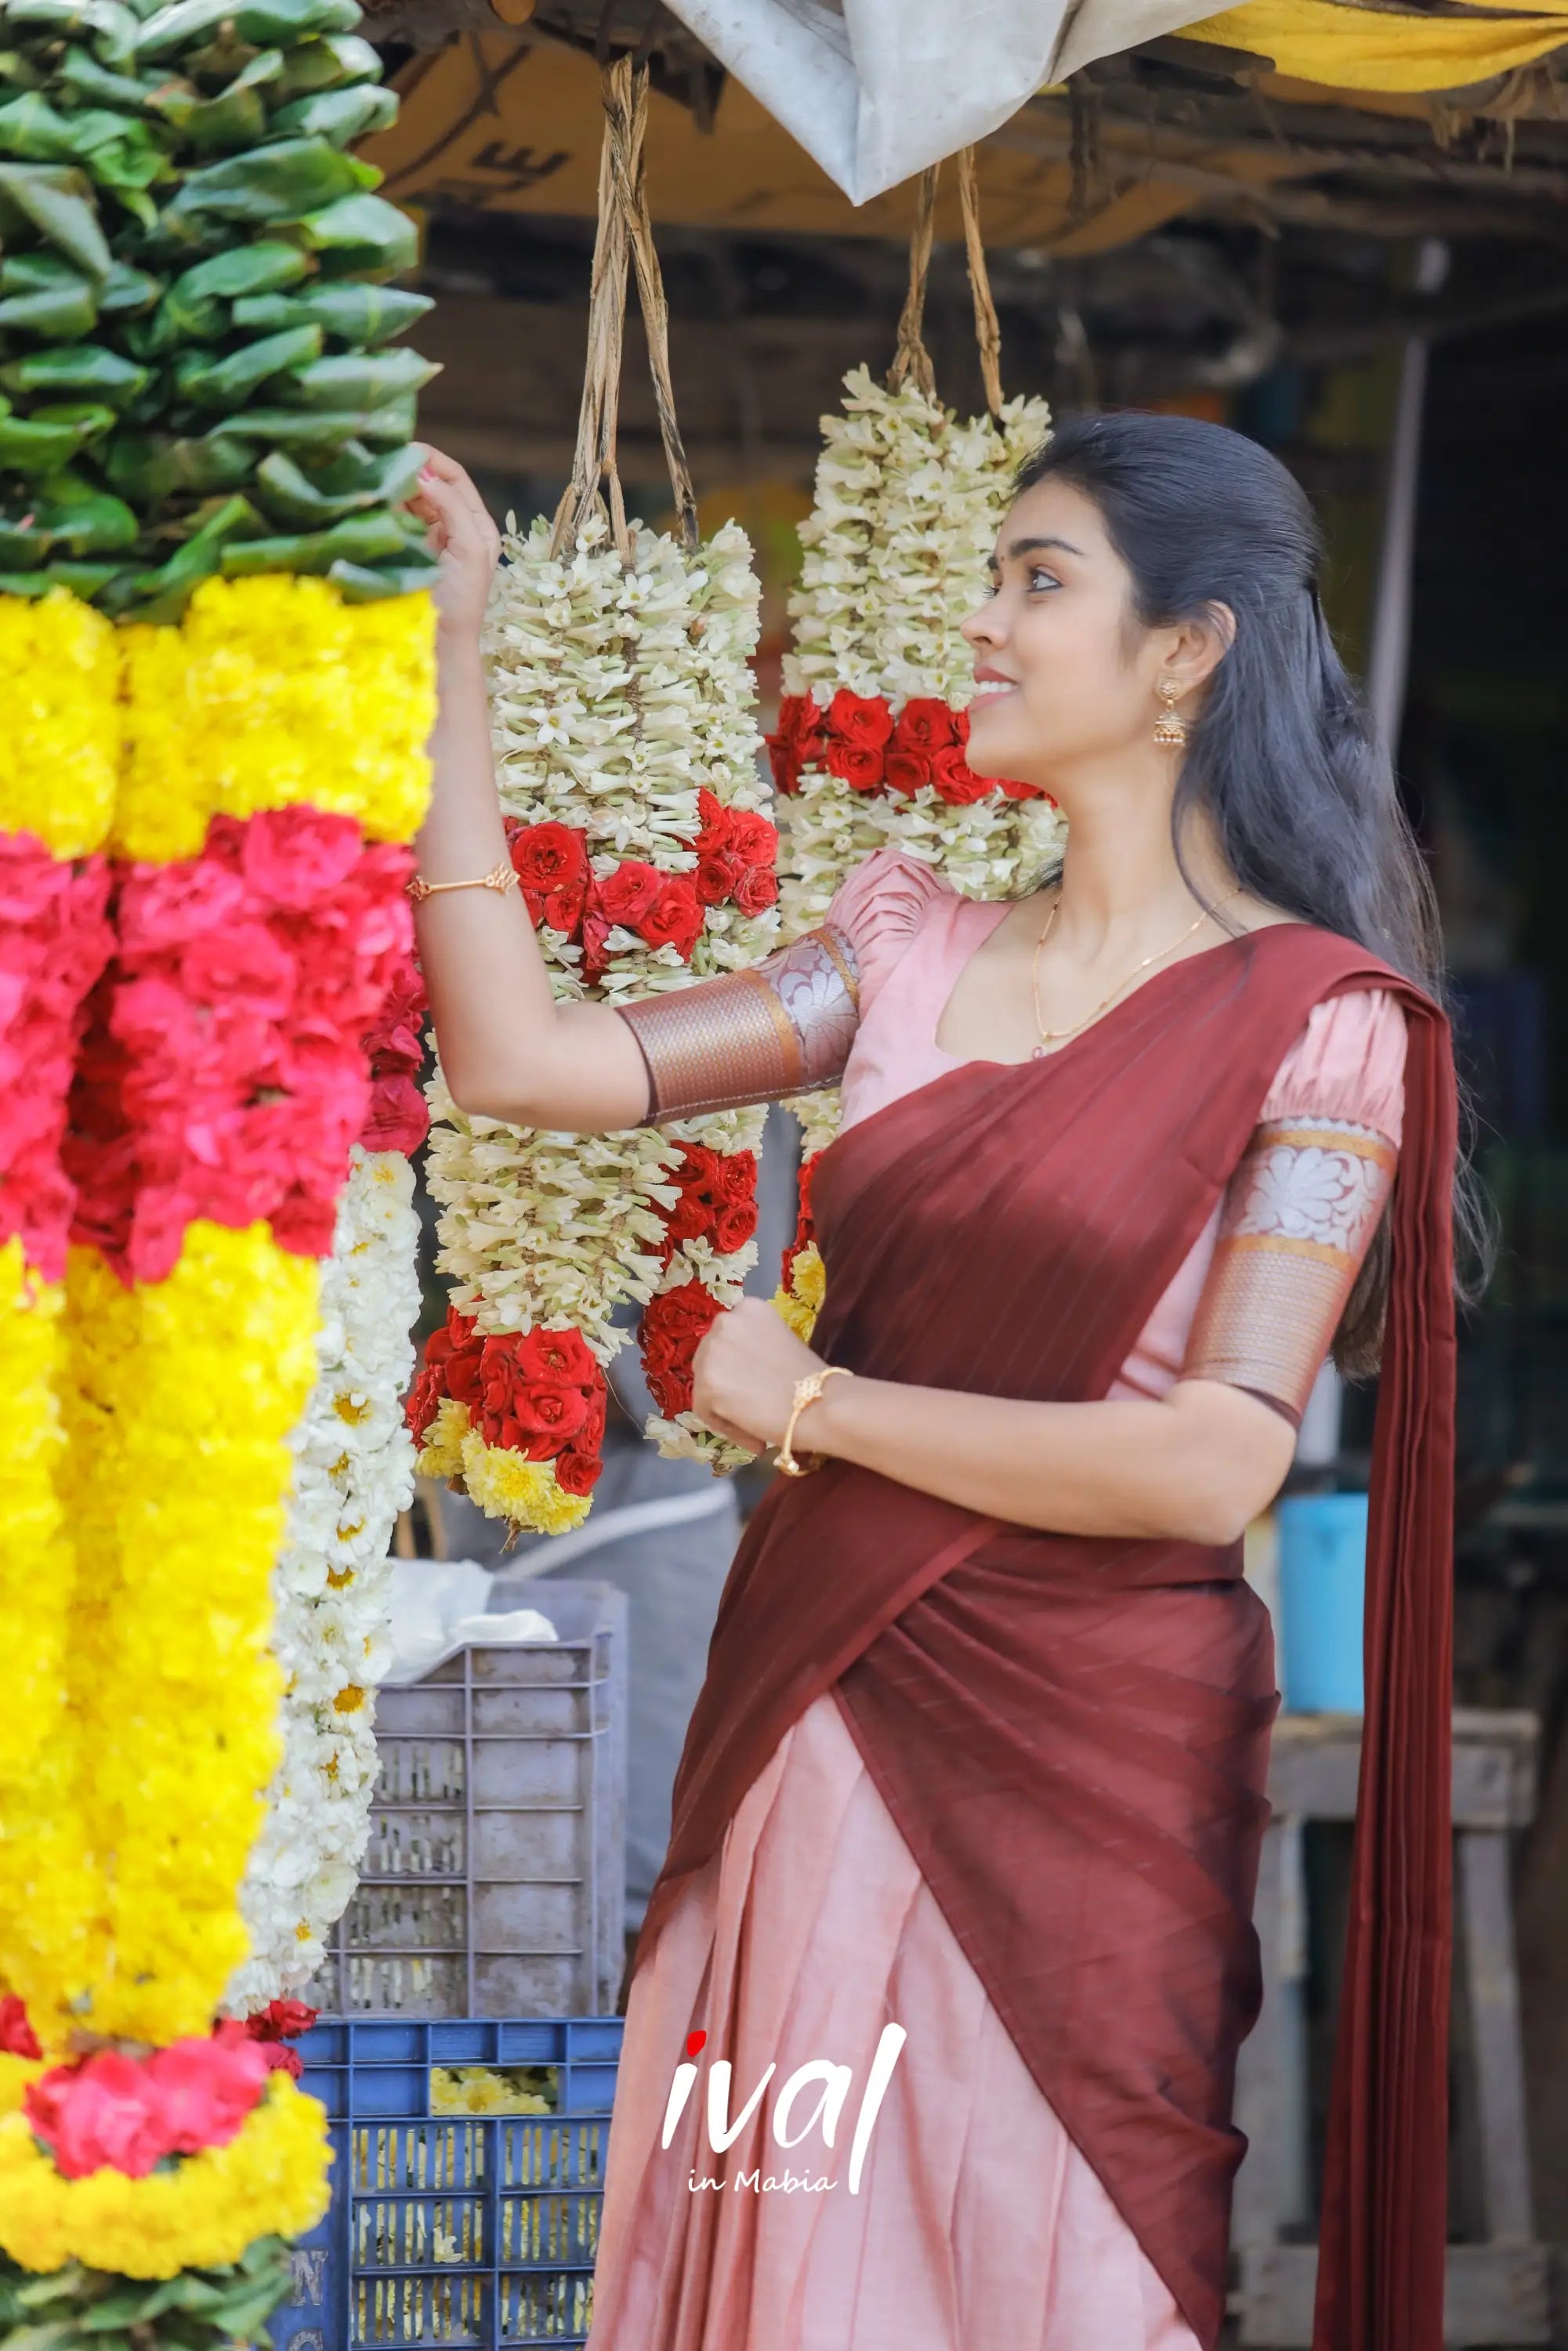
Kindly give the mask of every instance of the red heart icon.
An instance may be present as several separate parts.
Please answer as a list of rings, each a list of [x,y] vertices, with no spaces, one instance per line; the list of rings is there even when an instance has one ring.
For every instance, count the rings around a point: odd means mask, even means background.
[[[706,2044],[707,2038],[706,2031],[695,2031],[688,2034],[685,2044],[687,2059],[695,2059]]]

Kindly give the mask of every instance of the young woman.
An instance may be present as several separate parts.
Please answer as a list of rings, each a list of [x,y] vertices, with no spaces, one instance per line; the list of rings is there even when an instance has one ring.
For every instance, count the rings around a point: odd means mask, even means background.
[[[1061,876],[1016,904],[967,902],[920,862],[883,850],[849,877],[821,927],[760,967],[627,1008],[556,1004],[516,896],[452,886],[419,904],[420,943],[447,1083],[464,1107],[523,1125],[608,1130],[842,1080],[844,1126],[813,1178],[827,1298],[810,1349],[760,1302],[723,1318],[697,1357],[696,1408],[709,1425],[812,1473],[776,1480],[731,1571],[677,1784],[673,1841],[638,1951],[610,2151],[591,2343],[604,2351],[1213,2351],[1224,2311],[1235,2055],[1260,1999],[1253,1896],[1276,1687],[1266,1614],[1240,1577],[1240,1533],[1281,1487],[1307,1394],[1330,1346],[1352,1370],[1384,1361],[1370,1550],[1365,1767],[1323,2223],[1318,2339],[1326,2351],[1437,2351],[1442,2292],[1453,1083],[1425,882],[1318,605],[1311,512],[1285,469],[1249,441],[1190,420],[1120,415],[1070,425],[1025,467],[996,545],[992,594],[964,626],[977,662],[967,758],[977,772],[1048,788],[1070,820]],[[476,641],[497,542],[472,486],[433,455],[421,506],[444,549],[442,707],[422,877],[462,886],[505,864]],[[803,2129],[814,2091],[773,2131],[766,2095],[716,2154],[702,2082],[662,2146],[671,2080],[693,2034],[732,2070],[732,2120],[759,2085],[814,2064],[826,2110],[855,2085],[837,2140]],[[907,2032],[854,2185],[848,2137],[885,2024]]]

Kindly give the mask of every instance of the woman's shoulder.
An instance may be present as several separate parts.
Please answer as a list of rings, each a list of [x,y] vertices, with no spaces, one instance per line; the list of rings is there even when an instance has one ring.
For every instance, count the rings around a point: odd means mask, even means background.
[[[1310,1118],[1373,1128],[1397,1146],[1402,1129],[1407,1031],[1406,1015],[1397,995],[1388,988],[1369,985],[1346,988],[1314,1004],[1275,1074],[1260,1113],[1261,1122]]]
[[[957,895],[952,884],[930,865],[890,845],[873,852],[850,872],[834,895],[824,920],[849,939],[860,968],[862,987],[876,985],[908,946],[926,913],[936,904],[947,903]]]

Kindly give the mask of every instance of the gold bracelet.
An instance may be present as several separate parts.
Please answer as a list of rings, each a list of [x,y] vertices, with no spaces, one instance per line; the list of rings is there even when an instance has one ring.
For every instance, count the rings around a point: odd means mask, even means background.
[[[821,1397],[825,1382],[834,1375],[853,1376],[846,1366],[827,1366],[800,1379],[794,1385],[791,1409],[777,1458],[777,1467],[786,1475],[796,1477],[806,1475],[821,1466],[821,1458],[800,1461],[792,1452],[792,1439],[797,1420],[803,1407]]]
[[[508,860],[498,864],[483,877],[446,882],[429,882],[419,876],[412,877],[405,886],[412,902],[418,904],[438,893],[473,887],[483,888],[503,893],[517,886],[517,877]]]

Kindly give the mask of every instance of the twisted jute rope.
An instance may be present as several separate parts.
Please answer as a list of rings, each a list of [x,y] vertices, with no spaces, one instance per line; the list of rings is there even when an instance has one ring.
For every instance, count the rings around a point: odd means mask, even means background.
[[[675,413],[668,350],[668,314],[646,195],[644,152],[649,75],[647,65],[622,55],[601,72],[605,120],[599,177],[597,232],[591,275],[588,346],[578,434],[571,475],[554,518],[550,552],[558,557],[572,544],[596,511],[607,507],[616,548],[623,563],[631,564],[632,552],[617,461],[619,395],[627,304],[628,264],[635,269],[660,431],[683,544],[695,551],[699,537],[695,498]]]
[[[935,203],[940,168],[938,163],[922,172],[917,185],[915,218],[911,238],[908,287],[899,321],[894,358],[887,378],[888,390],[896,392],[909,381],[929,398],[936,396],[934,366],[922,337],[932,248]],[[961,212],[979,360],[988,409],[993,417],[999,416],[1002,405],[999,325],[990,288],[979,220],[977,173],[973,145],[960,150],[956,158]]]

